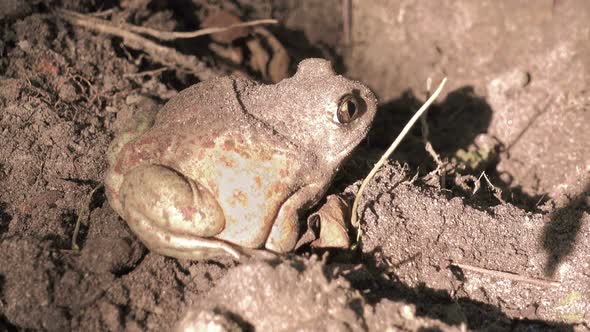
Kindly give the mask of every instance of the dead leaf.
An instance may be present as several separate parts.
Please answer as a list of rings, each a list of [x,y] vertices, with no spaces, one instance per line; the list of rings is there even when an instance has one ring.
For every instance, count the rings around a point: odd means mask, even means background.
[[[336,195],[331,195],[327,197],[327,202],[315,213],[310,216],[308,220],[315,218],[319,225],[320,230],[319,234],[319,238],[312,242],[311,246],[315,248],[349,248],[350,244],[350,239],[348,234],[350,215],[350,205],[343,199]]]
[[[210,50],[220,57],[234,64],[238,65],[242,63],[243,59],[243,53],[241,48],[237,47],[228,47],[215,43],[211,43],[209,46]]]
[[[289,76],[289,71],[290,58],[287,51],[277,38],[268,30],[261,27],[254,28],[255,35],[262,36],[272,52],[270,61],[267,66],[267,76],[266,78],[275,83],[279,82]]]
[[[266,51],[259,40],[257,38],[253,38],[248,40],[246,44],[251,54],[249,65],[251,69],[255,71],[260,73],[264,80],[268,80],[267,69],[267,65],[270,60],[269,54]]]

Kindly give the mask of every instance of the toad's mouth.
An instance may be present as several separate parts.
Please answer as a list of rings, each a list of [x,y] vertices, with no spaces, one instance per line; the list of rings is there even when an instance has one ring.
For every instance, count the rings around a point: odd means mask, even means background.
[[[366,126],[360,134],[359,134],[357,139],[348,143],[348,144],[344,145],[340,152],[333,154],[331,158],[328,158],[328,162],[331,164],[336,164],[335,167],[339,167],[343,163],[350,158],[353,152],[360,144],[366,137],[372,126]]]

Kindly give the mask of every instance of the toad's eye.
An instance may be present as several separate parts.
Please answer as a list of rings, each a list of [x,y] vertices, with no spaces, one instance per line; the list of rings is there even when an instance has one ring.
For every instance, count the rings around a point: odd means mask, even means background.
[[[336,118],[340,124],[347,124],[355,120],[360,115],[359,102],[358,98],[354,95],[351,94],[347,94],[340,100],[337,111]]]

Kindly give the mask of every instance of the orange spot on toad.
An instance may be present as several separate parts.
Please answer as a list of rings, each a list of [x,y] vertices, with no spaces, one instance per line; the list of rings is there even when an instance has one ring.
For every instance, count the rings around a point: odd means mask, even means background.
[[[258,175],[256,175],[254,179],[255,180],[256,188],[259,189],[262,187],[262,178]]]
[[[184,207],[180,209],[180,210],[185,220],[192,220],[194,216],[194,215],[199,213],[199,208],[197,207]]]
[[[211,140],[207,140],[207,139],[203,141],[201,145],[202,145],[203,148],[210,149],[214,147],[214,142]]]
[[[239,203],[244,206],[248,205],[247,204],[247,196],[243,191],[239,190],[236,190],[233,192],[232,199],[233,197],[232,201],[235,202]]]
[[[289,172],[288,171],[286,168],[281,168],[279,172],[280,176],[285,177],[287,176]]]
[[[234,167],[235,165],[235,161],[232,159],[227,158],[227,157],[223,155],[219,157],[220,162],[224,164],[225,166],[230,167]]]
[[[227,151],[231,151],[235,150],[235,145],[233,141],[229,139],[226,139],[223,144],[223,149]]]
[[[269,199],[276,195],[277,196],[281,194],[283,192],[284,188],[283,183],[279,182],[275,182],[270,186],[266,192],[266,198]]]

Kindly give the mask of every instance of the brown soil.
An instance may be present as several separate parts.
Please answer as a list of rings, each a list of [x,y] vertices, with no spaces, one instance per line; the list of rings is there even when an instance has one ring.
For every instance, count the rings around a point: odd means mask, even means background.
[[[590,139],[588,128],[590,121],[590,30],[590,6],[587,1],[471,2],[355,1],[352,7],[352,45],[342,43],[341,1],[182,1],[170,8],[165,1],[95,1],[96,5],[82,5],[75,1],[0,1],[0,330],[168,330],[179,325],[216,324],[230,330],[458,330],[573,331],[590,327]],[[339,175],[332,191],[350,197],[378,157],[425,98],[425,80],[449,76],[450,84],[428,116],[428,136],[418,127],[367,188],[360,211],[363,234],[361,245],[349,252],[311,253],[309,249],[271,261],[230,261],[192,262],[158,256],[146,250],[109,206],[100,188],[89,200],[88,195],[101,183],[106,167],[105,152],[116,131],[116,118],[162,104],[178,91],[198,81],[195,76],[171,69],[150,76],[137,73],[162,67],[116,38],[75,27],[58,17],[54,9],[63,8],[86,13],[114,8],[125,9],[121,20],[162,30],[193,31],[203,17],[205,3],[214,3],[246,19],[277,17],[282,23],[271,30],[287,49],[294,62],[315,55],[331,59],[338,70],[368,83],[380,96],[382,106],[371,134]],[[165,44],[203,60],[213,71],[221,74],[236,70],[207,51],[210,38]],[[76,218],[84,218],[79,240],[80,251],[70,250]],[[439,168],[423,147],[426,137],[442,160]],[[477,181],[484,170],[491,182]]]

